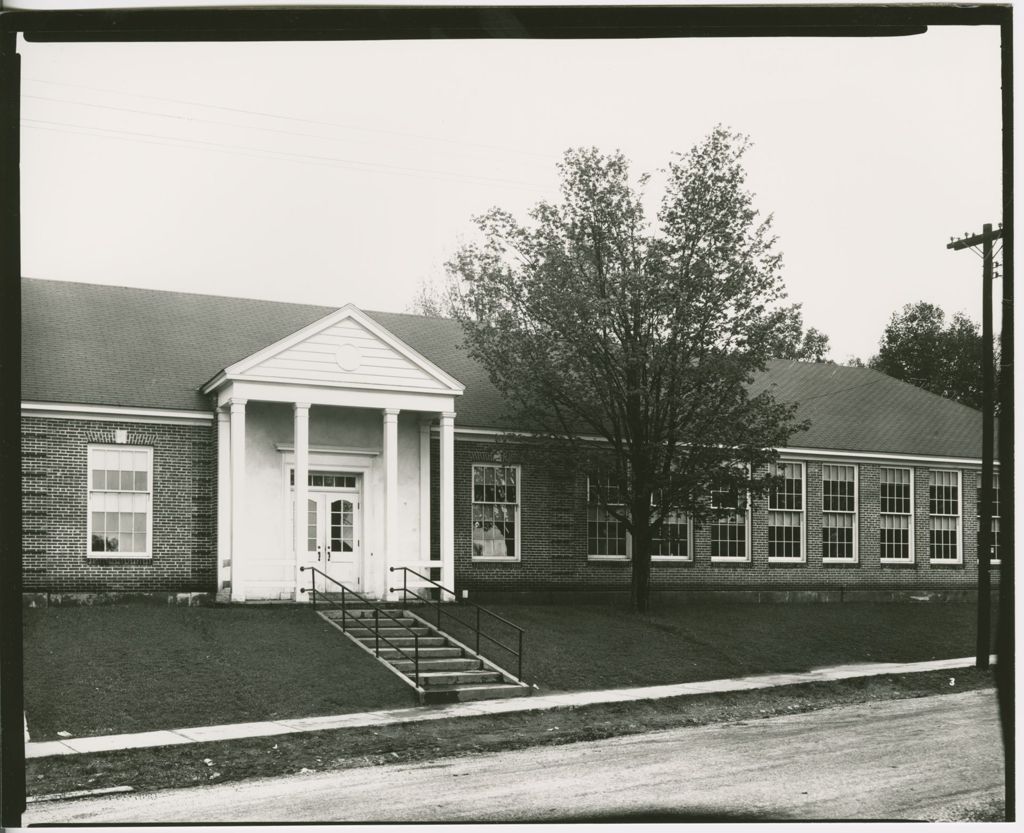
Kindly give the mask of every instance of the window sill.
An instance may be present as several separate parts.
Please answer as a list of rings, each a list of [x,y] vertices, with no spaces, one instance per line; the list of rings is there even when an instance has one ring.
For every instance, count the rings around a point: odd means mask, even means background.
[[[473,556],[470,560],[474,563],[517,563],[521,562],[521,557],[493,557]]]
[[[916,562],[915,562],[914,558],[908,558],[906,559],[880,559],[880,566],[914,566]]]
[[[851,565],[855,566],[859,565],[859,557],[849,558],[822,557],[822,564],[828,564]]]
[[[656,562],[661,563],[692,563],[693,560],[691,556],[652,556],[651,559],[652,563]]]
[[[946,566],[953,567],[963,567],[963,559],[933,559],[929,558],[929,566],[935,566],[942,567]]]
[[[629,556],[607,555],[588,555],[587,557],[588,561],[599,561],[622,562],[628,562],[632,560]]]
[[[123,553],[109,554],[103,554],[97,555],[90,552],[87,556],[88,560],[152,560],[152,554],[148,553],[137,553],[127,554]]]
[[[736,564],[747,564],[751,562],[749,556],[737,557],[718,556],[718,557],[711,556],[711,563]]]
[[[771,565],[803,565],[807,563],[805,558],[789,558],[769,557],[767,562]]]

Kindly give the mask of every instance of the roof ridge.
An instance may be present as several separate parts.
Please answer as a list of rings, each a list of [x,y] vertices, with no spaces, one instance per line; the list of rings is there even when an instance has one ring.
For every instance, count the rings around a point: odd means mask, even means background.
[[[337,310],[352,302],[337,305],[306,303],[263,298],[254,298],[246,296],[198,292],[110,283],[98,283],[94,281],[78,281],[22,276],[22,281],[29,281],[37,283],[85,286],[105,289],[110,288],[200,298],[209,298],[262,303],[310,309]],[[455,319],[443,316],[427,315],[416,313],[370,309],[351,304],[363,312],[370,315],[378,314],[428,320],[447,321],[457,323]]]

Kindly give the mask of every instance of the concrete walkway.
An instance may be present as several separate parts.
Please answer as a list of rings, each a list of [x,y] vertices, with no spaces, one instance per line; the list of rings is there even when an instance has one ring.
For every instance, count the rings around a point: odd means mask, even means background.
[[[822,668],[804,672],[766,675],[645,687],[562,693],[504,700],[474,701],[443,706],[425,706],[372,712],[188,728],[26,743],[26,758],[82,754],[117,750],[242,739],[246,738],[413,722],[468,716],[550,709],[564,707],[655,699],[766,688],[812,682],[833,681],[868,676],[958,669],[974,666],[974,657],[910,663],[855,664]]]

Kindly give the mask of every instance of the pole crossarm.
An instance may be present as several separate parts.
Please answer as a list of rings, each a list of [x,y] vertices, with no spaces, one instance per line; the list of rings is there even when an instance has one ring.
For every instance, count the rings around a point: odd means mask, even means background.
[[[951,239],[945,248],[955,250],[960,250],[979,245],[983,245],[986,241],[991,242],[1003,238],[1003,231],[1002,227],[979,234],[965,235],[963,238],[955,240]]]

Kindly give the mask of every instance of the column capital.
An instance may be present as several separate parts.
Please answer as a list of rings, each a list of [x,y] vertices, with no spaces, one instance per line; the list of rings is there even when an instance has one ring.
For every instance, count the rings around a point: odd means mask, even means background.
[[[216,418],[218,423],[228,423],[230,419],[230,416],[228,411],[219,408],[216,412]]]
[[[435,420],[434,416],[421,416],[419,420],[419,427],[421,432],[429,432]]]
[[[304,412],[308,412],[311,407],[311,403],[299,402],[293,403],[293,408],[296,413]]]
[[[243,411],[248,400],[244,398],[237,398],[233,397],[228,400],[232,412]]]
[[[398,414],[400,413],[400,409],[394,408],[383,408],[383,414],[385,418],[397,418]]]
[[[453,423],[456,416],[456,412],[441,412],[440,416],[442,423],[446,422]]]

